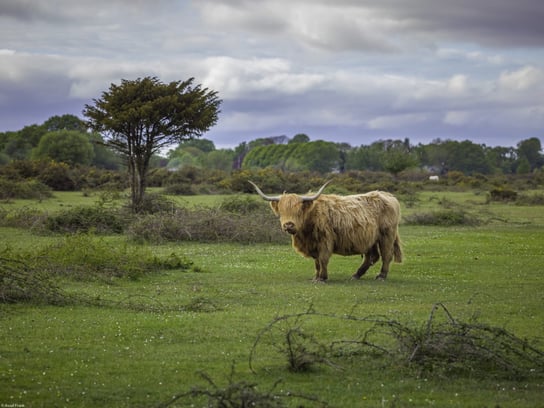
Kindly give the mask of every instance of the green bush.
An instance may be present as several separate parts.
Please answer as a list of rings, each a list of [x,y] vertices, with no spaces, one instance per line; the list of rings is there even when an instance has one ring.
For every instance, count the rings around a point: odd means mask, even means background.
[[[9,209],[0,208],[0,226],[4,227],[27,228],[39,230],[43,228],[44,223],[47,218],[46,214],[34,208],[24,207],[7,210]]]
[[[167,212],[172,213],[179,209],[176,203],[167,197],[161,194],[155,193],[145,193],[142,205],[140,214],[154,214],[158,213]]]
[[[77,170],[80,188],[87,188],[96,189],[96,188],[120,191],[127,187],[127,176],[122,172],[102,169],[91,167],[79,167]]]
[[[4,200],[15,199],[42,199],[52,197],[52,191],[48,186],[39,181],[34,179],[24,180],[11,180],[0,176],[0,199]]]
[[[544,194],[521,194],[517,196],[516,205],[537,206],[544,205]]]
[[[113,245],[105,240],[89,234],[78,234],[65,237],[62,241],[39,250],[27,252],[15,252],[10,248],[3,249],[0,253],[0,303],[28,302],[32,303],[62,305],[91,301],[83,297],[78,298],[65,292],[58,286],[58,277],[62,276],[78,280],[109,280],[126,277],[132,279],[157,270],[168,270],[201,271],[190,260],[174,252],[163,258],[151,253],[148,249],[123,245]]]
[[[259,198],[253,196],[243,195],[234,195],[224,199],[220,204],[220,208],[228,212],[236,213],[241,214],[247,214],[264,209],[265,211],[269,206]]]
[[[135,279],[145,274],[161,269],[176,269],[189,270],[193,269],[193,262],[172,252],[168,257],[159,257],[151,253],[150,249],[122,244],[113,245],[105,239],[89,234],[66,235],[59,243],[48,246],[40,250],[33,256],[29,257],[33,262],[35,268],[56,275],[65,276],[79,280],[98,279],[108,279],[124,277]]]
[[[180,183],[170,184],[166,185],[163,190],[164,193],[170,195],[193,195],[195,194],[192,188],[192,184],[189,182],[178,182]]]
[[[73,176],[70,168],[67,164],[52,161],[48,162],[42,162],[43,164],[42,168],[40,169],[37,177],[39,180],[53,189],[59,191],[72,191],[77,189],[78,187],[77,183]]]
[[[46,185],[54,190],[61,191],[70,191],[85,188],[96,188],[105,186],[109,186],[118,190],[126,188],[127,178],[123,172],[76,165],[71,167],[64,163],[60,163],[50,160],[16,160],[0,167],[0,176],[10,180],[19,182],[30,179],[35,179]]]

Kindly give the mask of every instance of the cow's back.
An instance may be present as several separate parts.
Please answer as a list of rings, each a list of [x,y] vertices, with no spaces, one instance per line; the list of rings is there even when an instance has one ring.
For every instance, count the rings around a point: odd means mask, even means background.
[[[361,204],[364,213],[376,220],[377,224],[381,227],[396,227],[400,221],[400,205],[397,199],[390,193],[379,191],[373,191],[369,193],[346,197],[356,197]]]
[[[315,203],[326,208],[326,214],[329,215],[329,221],[333,223],[336,228],[343,229],[344,227],[350,228],[353,223],[362,223],[368,226],[373,225],[380,226],[384,224],[389,225],[397,225],[400,220],[400,206],[398,200],[390,193],[379,191],[374,191],[363,194],[345,196],[331,195],[322,195]]]
[[[367,193],[347,196],[329,195],[322,195],[316,200],[313,213],[311,217],[311,221],[319,231],[319,240],[327,240],[332,251],[337,254],[348,255],[364,253],[378,240],[380,231],[397,227],[400,217],[400,206],[395,197],[388,193],[377,191]]]

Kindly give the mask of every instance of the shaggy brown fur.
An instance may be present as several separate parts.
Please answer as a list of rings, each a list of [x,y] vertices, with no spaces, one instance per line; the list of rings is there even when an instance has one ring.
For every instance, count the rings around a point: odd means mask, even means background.
[[[315,260],[315,281],[326,281],[328,277],[327,265],[332,254],[364,256],[364,261],[352,278],[359,279],[381,256],[382,262],[381,273],[375,278],[386,279],[391,261],[402,262],[401,244],[398,229],[400,218],[400,207],[396,198],[387,192],[375,191],[366,194],[343,196],[321,194],[315,200],[305,201],[304,197],[294,194],[282,194],[269,202],[275,214],[279,216],[282,229],[292,235],[292,245],[297,252]]]

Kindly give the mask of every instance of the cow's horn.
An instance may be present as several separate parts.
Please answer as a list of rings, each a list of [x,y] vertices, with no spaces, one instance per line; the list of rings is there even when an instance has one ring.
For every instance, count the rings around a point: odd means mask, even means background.
[[[264,194],[256,184],[249,180],[248,181],[249,183],[253,185],[253,186],[257,192],[264,200],[269,201],[279,201],[280,197],[278,196],[268,196]]]
[[[301,196],[302,200],[305,201],[313,201],[317,199],[321,194],[325,188],[332,180],[329,180],[321,187],[315,195],[309,196]]]

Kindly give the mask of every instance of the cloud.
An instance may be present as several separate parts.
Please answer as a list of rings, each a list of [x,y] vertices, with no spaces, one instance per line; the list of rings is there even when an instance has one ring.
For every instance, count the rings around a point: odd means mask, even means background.
[[[481,51],[474,51],[452,48],[441,48],[436,51],[436,56],[440,59],[448,61],[458,61],[463,63],[468,62],[475,63],[479,65],[501,65],[505,63],[505,59],[502,55],[494,53],[488,54]]]
[[[325,4],[302,1],[295,2],[277,1],[264,1],[256,2],[238,1],[226,2],[211,0],[206,0],[198,3],[204,22],[213,29],[247,33],[260,41],[274,41],[289,44],[295,43],[302,47],[316,48],[333,52],[345,50],[361,50],[390,51],[394,48],[383,35],[377,35],[374,33],[387,27],[387,24],[380,24],[366,9],[343,5],[339,7],[333,3]]]
[[[458,74],[450,78],[447,83],[447,88],[451,96],[460,96],[465,95],[468,91],[468,79],[466,75]]]
[[[470,42],[486,46],[505,47],[516,47],[533,46],[540,47],[544,45],[544,26],[542,22],[544,15],[544,3],[537,0],[521,0],[514,2],[506,0],[461,0],[437,3],[432,0],[416,0],[408,2],[400,0],[385,0],[370,6],[368,1],[360,3],[374,8],[378,13],[382,13],[397,21],[406,21],[405,29],[408,35],[421,34],[427,35],[432,34],[435,42],[441,39]]]
[[[531,90],[539,92],[544,91],[544,70],[533,66],[526,66],[514,71],[506,71],[501,74],[498,83],[499,87],[508,91],[521,92]]]
[[[470,119],[470,113],[465,111],[448,111],[445,115],[443,120],[445,124],[451,125],[454,126],[460,126],[464,125],[468,123]]]
[[[282,40],[286,38],[303,46],[318,48],[332,52],[351,50],[386,52],[401,52],[408,46],[412,48],[424,47],[442,40],[457,41],[496,47],[540,47],[544,45],[544,3],[537,0],[521,0],[514,2],[506,0],[461,0],[437,3],[433,0],[416,0],[408,2],[403,0],[386,0],[378,2],[369,0],[339,0],[334,2],[314,0],[266,0],[254,2],[244,0],[240,1],[203,0],[195,4],[207,25],[212,29],[242,31],[262,40]],[[479,58],[477,52],[469,58]]]
[[[0,16],[5,17],[24,22],[30,22],[35,23],[40,21],[58,23],[64,22],[71,23],[87,22],[92,24],[97,21],[104,22],[104,21],[113,22],[122,17],[130,19],[134,17],[142,17],[149,16],[151,11],[159,7],[163,7],[174,2],[171,0],[158,0],[151,3],[145,0],[95,0],[91,2],[67,0],[50,0],[46,2],[38,0],[3,0],[0,4]]]
[[[219,28],[228,29],[235,29],[252,32],[267,33],[272,33],[286,29],[287,25],[283,17],[283,13],[281,9],[276,3],[264,1],[265,2],[244,1],[238,2],[208,1],[204,0],[195,5],[200,8],[203,21],[209,25]]]
[[[416,114],[405,114],[393,115],[381,116],[371,119],[368,123],[369,129],[395,129],[414,125],[424,123],[428,118],[427,114],[418,113]]]
[[[290,62],[280,58],[264,58],[238,59],[230,57],[211,57],[204,60],[201,65],[201,69],[204,73],[203,82],[206,86],[218,90],[224,98],[235,98],[243,95],[250,98],[262,93],[268,93],[269,95],[298,94],[305,92],[325,81],[323,76],[318,74],[293,72]]]

